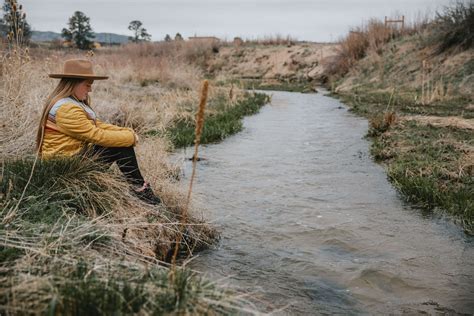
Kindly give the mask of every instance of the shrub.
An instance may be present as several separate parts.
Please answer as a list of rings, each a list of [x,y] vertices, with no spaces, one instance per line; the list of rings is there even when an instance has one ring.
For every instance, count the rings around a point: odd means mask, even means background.
[[[474,41],[474,2],[470,0],[468,4],[460,0],[453,6],[449,7],[445,7],[443,12],[438,12],[434,24],[432,35],[432,41],[439,43],[435,53],[439,54],[446,51],[449,49],[456,47],[462,50],[465,50],[473,47]]]
[[[388,112],[383,114],[372,117],[369,121],[370,125],[370,130],[369,128],[368,136],[373,137],[378,136],[389,130],[391,126],[395,124],[397,119],[396,114],[395,112]]]
[[[372,19],[365,25],[352,29],[348,35],[340,41],[339,51],[337,55],[328,67],[329,73],[332,75],[343,75],[349,71],[350,67],[354,65],[356,61],[361,59],[366,56],[369,50],[379,53],[383,45],[401,33],[398,29],[388,29],[380,20]]]

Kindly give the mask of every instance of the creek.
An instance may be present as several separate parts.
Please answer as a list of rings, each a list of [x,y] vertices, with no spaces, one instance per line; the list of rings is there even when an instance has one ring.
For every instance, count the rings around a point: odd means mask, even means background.
[[[319,94],[272,92],[272,102],[255,115],[244,119],[244,130],[220,143],[201,147],[199,156],[205,158],[198,163],[193,197],[206,207],[203,216],[221,230],[221,240],[216,246],[199,254],[189,265],[214,280],[225,279],[225,284],[250,293],[249,299],[263,312],[284,308],[275,314],[402,314],[446,312],[474,313],[474,239],[464,235],[460,228],[445,218],[424,213],[405,204],[389,181],[383,167],[373,162],[369,153],[369,141],[364,138],[368,127],[367,120],[354,115],[338,100]],[[184,171],[187,180],[191,172],[191,163],[186,161]],[[193,154],[188,148],[183,155],[188,157]]]

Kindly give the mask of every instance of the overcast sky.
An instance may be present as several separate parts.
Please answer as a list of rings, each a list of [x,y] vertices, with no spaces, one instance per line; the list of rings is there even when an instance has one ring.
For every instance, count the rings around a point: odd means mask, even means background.
[[[195,36],[214,36],[231,39],[236,36],[247,38],[259,38],[272,35],[289,35],[299,40],[320,41],[331,41],[336,40],[347,32],[351,26],[356,26],[371,17],[395,16],[397,13],[406,15],[409,20],[421,14],[432,14],[438,9],[451,3],[451,0],[199,0],[177,0],[171,1],[153,0],[19,0],[27,13],[27,19],[34,30],[60,32],[74,11],[81,11],[90,17],[92,27],[95,32],[110,32],[120,34],[131,35],[127,28],[130,21],[140,19],[154,40],[162,40],[167,33],[173,36],[179,31],[184,37]]]

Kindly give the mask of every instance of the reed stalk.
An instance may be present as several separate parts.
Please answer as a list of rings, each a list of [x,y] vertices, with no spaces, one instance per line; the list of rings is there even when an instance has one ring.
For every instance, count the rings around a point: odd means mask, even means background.
[[[181,217],[181,233],[177,234],[175,246],[173,255],[172,260],[171,279],[175,278],[174,277],[176,265],[176,260],[182,236],[185,232],[189,205],[191,198],[192,191],[194,179],[196,174],[196,168],[198,156],[198,151],[205,119],[204,118],[205,109],[207,101],[209,83],[206,79],[203,83],[201,93],[199,107],[196,116],[195,139],[194,151],[192,164],[193,164],[191,177],[188,191],[185,205],[182,210]]]

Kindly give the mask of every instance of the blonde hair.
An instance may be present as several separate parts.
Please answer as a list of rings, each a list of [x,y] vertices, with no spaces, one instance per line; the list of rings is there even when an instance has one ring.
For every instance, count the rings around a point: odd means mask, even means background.
[[[40,155],[43,141],[45,128],[49,113],[51,109],[57,101],[64,98],[73,96],[74,88],[83,81],[88,79],[76,78],[62,78],[56,87],[53,91],[48,97],[45,103],[42,113],[40,123],[38,129],[36,140],[36,150]],[[89,97],[83,102],[90,106],[90,99]]]

